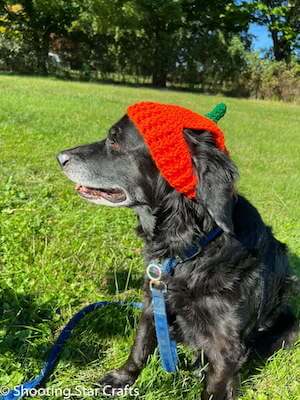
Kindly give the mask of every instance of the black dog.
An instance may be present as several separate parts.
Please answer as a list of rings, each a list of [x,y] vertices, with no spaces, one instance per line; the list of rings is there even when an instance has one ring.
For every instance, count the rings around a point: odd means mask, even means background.
[[[185,130],[184,134],[190,149],[199,181],[196,200],[190,200],[170,187],[160,174],[150,156],[142,137],[128,117],[124,117],[111,128],[107,138],[99,142],[67,150],[57,156],[65,174],[77,184],[76,189],[81,196],[97,204],[130,207],[136,212],[139,219],[138,233],[144,238],[146,265],[150,260],[176,256],[181,253],[192,243],[195,236],[203,236],[218,226],[224,230],[222,234],[206,246],[195,258],[182,264],[171,277],[166,277],[168,310],[171,322],[172,336],[190,346],[198,353],[203,349],[209,364],[205,388],[201,399],[228,400],[236,397],[238,372],[250,353],[259,351],[267,356],[284,344],[292,343],[297,333],[297,321],[287,305],[288,290],[292,279],[289,270],[286,246],[275,239],[270,228],[265,225],[256,209],[243,197],[235,193],[234,182],[238,175],[236,167],[228,156],[216,148],[210,132]],[[126,364],[103,378],[102,383],[118,388],[134,383],[156,345],[149,283],[146,279],[144,306],[134,345]]]

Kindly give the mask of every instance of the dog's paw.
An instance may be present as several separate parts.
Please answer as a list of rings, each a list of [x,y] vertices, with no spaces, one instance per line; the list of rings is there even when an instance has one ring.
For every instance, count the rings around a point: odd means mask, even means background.
[[[121,370],[116,370],[112,371],[106,375],[100,380],[99,384],[102,388],[106,395],[117,396],[124,395],[134,383],[137,377],[131,374],[126,371],[119,369]]]

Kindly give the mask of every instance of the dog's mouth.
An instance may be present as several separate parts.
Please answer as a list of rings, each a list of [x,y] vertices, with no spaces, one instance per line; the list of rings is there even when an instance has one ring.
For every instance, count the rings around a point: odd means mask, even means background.
[[[83,197],[90,200],[101,200],[103,199],[111,203],[112,203],[116,204],[125,202],[127,198],[125,191],[120,188],[111,188],[107,189],[99,188],[92,188],[77,184],[74,189]]]

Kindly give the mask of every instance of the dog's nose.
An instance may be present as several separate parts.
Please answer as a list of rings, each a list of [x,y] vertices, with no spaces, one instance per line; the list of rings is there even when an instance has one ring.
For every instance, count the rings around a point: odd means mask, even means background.
[[[70,160],[70,154],[67,152],[62,152],[57,155],[57,157],[58,161],[62,167],[66,166],[66,165]]]

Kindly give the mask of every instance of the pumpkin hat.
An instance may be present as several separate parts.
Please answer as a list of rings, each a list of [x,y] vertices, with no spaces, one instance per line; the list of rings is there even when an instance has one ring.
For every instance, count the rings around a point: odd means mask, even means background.
[[[127,111],[127,115],[137,128],[144,140],[157,167],[162,175],[170,185],[172,187],[186,196],[191,199],[195,198],[196,194],[197,177],[194,172],[191,154],[187,143],[184,136],[183,129],[189,129],[207,131],[211,132],[217,148],[223,152],[228,153],[225,145],[224,134],[218,126],[216,122],[223,117],[226,111],[226,106],[222,103],[218,104],[212,111],[203,116],[183,107],[175,105],[152,102],[138,102],[128,107]]]

